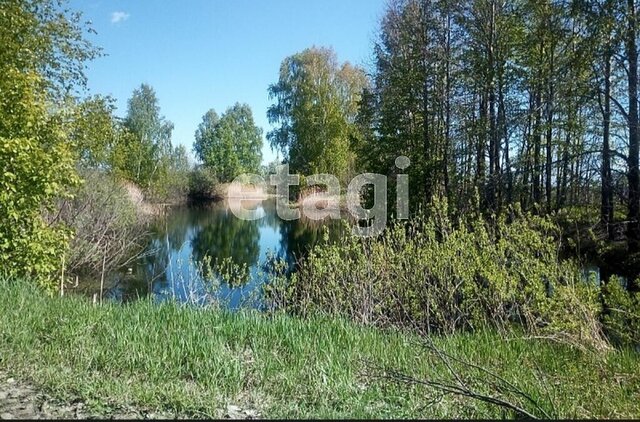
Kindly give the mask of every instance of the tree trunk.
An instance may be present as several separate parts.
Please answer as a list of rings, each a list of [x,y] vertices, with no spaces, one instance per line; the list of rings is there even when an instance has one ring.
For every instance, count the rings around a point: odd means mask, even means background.
[[[563,147],[562,154],[562,160],[561,173],[558,184],[556,198],[556,209],[559,210],[564,207],[566,202],[567,184],[569,169],[569,147],[571,143],[571,129],[569,128],[566,133],[565,143]]]
[[[442,169],[443,173],[444,183],[445,195],[449,196],[449,172],[448,167],[449,155],[449,151],[451,147],[451,77],[450,69],[451,53],[451,16],[447,3],[446,19],[445,17],[446,27],[446,44],[445,83],[445,124],[444,149]]]
[[[476,181],[480,192],[482,192],[484,187],[485,171],[485,157],[487,130],[486,131],[488,115],[488,103],[484,95],[481,95],[480,101],[479,120],[479,129],[477,132],[477,157],[476,155],[477,163],[477,168]]]
[[[638,76],[638,60],[636,40],[636,19],[635,0],[628,0],[628,28],[626,48],[629,63],[628,66],[628,84],[629,122],[628,126],[629,130],[629,141],[628,172],[629,194],[628,217],[629,223],[628,232],[629,252],[634,253],[640,251],[640,180],[639,167],[638,104],[637,80]]]
[[[489,79],[486,86],[489,103],[489,178],[487,203],[490,210],[497,210],[498,183],[500,164],[498,135],[496,121],[496,101],[495,86],[496,62],[495,52],[496,34],[496,2],[492,0],[489,27],[488,66]]]
[[[601,222],[607,231],[609,240],[613,238],[613,192],[611,167],[610,134],[610,124],[611,112],[610,107],[611,103],[610,99],[611,93],[611,82],[610,78],[611,72],[611,55],[606,52],[604,74],[604,104],[602,105],[603,121],[603,136],[601,182]]]
[[[554,93],[553,76],[554,68],[553,47],[551,48],[550,67],[550,73],[548,77],[548,86],[546,110],[547,117],[546,122],[546,154],[545,177],[546,209],[549,214],[552,210],[552,163],[553,147],[552,143],[554,108]]]
[[[506,189],[507,203],[511,204],[513,200],[513,182],[511,169],[510,154],[509,150],[510,146],[508,135],[508,131],[506,119],[506,109],[504,95],[504,87],[503,78],[499,77],[498,117],[501,135],[504,140],[505,145],[504,148],[504,157],[506,177]]]
[[[537,91],[535,94],[535,105],[534,142],[533,178],[533,202],[539,206],[542,202],[541,179],[541,169],[542,165],[541,160],[541,151],[542,133],[541,122],[542,118],[541,103],[541,96],[539,88],[536,87]]]
[[[524,158],[524,166],[522,180],[521,203],[523,209],[528,209],[533,197],[532,187],[533,181],[533,173],[531,153],[532,147],[533,131],[534,99],[534,94],[529,91],[529,107],[527,115],[527,124],[526,126],[524,140],[520,156]]]
[[[430,0],[424,0],[422,6],[423,43],[422,47],[423,73],[422,111],[423,117],[423,141],[424,177],[423,181],[424,185],[425,199],[427,203],[431,202],[432,196],[434,191],[432,186],[434,181],[432,175],[433,171],[432,161],[436,157],[432,157],[431,144],[431,136],[429,102],[429,78],[430,74],[429,63],[429,52],[428,13],[430,6]]]

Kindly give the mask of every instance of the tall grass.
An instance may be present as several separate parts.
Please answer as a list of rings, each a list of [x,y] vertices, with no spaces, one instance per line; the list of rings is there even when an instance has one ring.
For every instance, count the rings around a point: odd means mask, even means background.
[[[1,280],[0,289],[0,368],[41,386],[60,399],[82,399],[95,409],[132,405],[196,416],[222,416],[228,403],[254,410],[267,417],[511,417],[510,413],[492,405],[465,398],[448,396],[425,386],[400,384],[380,377],[383,368],[392,368],[419,378],[448,379],[448,369],[410,334],[362,327],[339,319],[316,317],[301,319],[279,314],[268,316],[250,312],[236,313],[142,300],[126,305],[110,303],[95,305],[79,297],[48,297],[26,283]],[[503,338],[491,331],[451,335],[435,339],[437,346],[453,356],[489,368],[535,398],[549,415],[563,417],[630,417],[640,415],[640,357],[627,351],[593,354],[537,339]]]

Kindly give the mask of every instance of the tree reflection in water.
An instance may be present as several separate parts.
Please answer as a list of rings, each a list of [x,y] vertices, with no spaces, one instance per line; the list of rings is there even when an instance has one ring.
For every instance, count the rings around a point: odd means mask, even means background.
[[[117,286],[108,293],[116,300],[127,301],[146,296],[162,299],[172,297],[182,301],[190,301],[193,293],[199,294],[210,293],[207,285],[208,281],[203,279],[200,264],[209,257],[212,262],[226,260],[248,267],[250,277],[245,285],[230,285],[223,283],[219,286],[216,294],[227,299],[231,308],[240,306],[244,297],[255,295],[262,282],[260,268],[270,254],[283,257],[292,265],[296,257],[304,256],[311,247],[323,239],[323,226],[328,228],[329,242],[344,234],[345,229],[340,220],[315,221],[307,219],[284,221],[277,216],[274,198],[263,201],[243,201],[243,205],[253,215],[261,218],[254,220],[244,220],[236,217],[225,202],[194,206],[174,207],[168,214],[153,225],[151,238],[144,254],[132,267],[129,274],[125,272],[113,275],[118,281]]]

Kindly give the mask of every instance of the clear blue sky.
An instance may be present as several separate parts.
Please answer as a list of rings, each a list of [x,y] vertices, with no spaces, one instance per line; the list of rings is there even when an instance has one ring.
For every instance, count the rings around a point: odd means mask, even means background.
[[[204,113],[213,107],[219,114],[237,101],[249,103],[257,123],[266,133],[270,128],[265,113],[270,103],[267,91],[268,85],[276,81],[280,63],[287,56],[314,45],[334,47],[340,61],[347,61],[369,68],[371,61],[372,47],[379,20],[384,10],[385,0],[163,0],[126,1],[122,0],[70,0],[73,9],[82,11],[85,18],[91,21],[98,34],[90,39],[108,55],[90,63],[87,72],[91,94],[111,95],[117,99],[118,115],[126,113],[126,102],[134,88],[145,82],[153,86],[158,96],[162,113],[174,123],[173,144],[185,144],[190,152],[195,131]],[[264,139],[263,162],[270,162],[275,156]]]

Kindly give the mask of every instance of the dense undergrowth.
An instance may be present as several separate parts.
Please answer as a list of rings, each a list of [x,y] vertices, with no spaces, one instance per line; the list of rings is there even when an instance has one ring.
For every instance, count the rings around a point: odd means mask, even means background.
[[[447,216],[445,203],[408,222],[396,222],[377,238],[344,237],[337,242],[318,245],[299,261],[297,271],[287,276],[282,265],[270,265],[272,280],[266,293],[275,305],[306,316],[321,313],[343,317],[369,325],[408,328],[421,333],[449,334],[460,331],[471,331],[487,327],[503,332],[520,328],[531,334],[600,349],[607,348],[611,340],[616,344],[637,345],[637,320],[640,310],[636,294],[613,286],[601,290],[594,280],[583,279],[577,260],[561,258],[562,240],[558,226],[549,219],[514,210],[489,221],[477,214],[453,221]],[[620,283],[614,277],[610,283]]]

